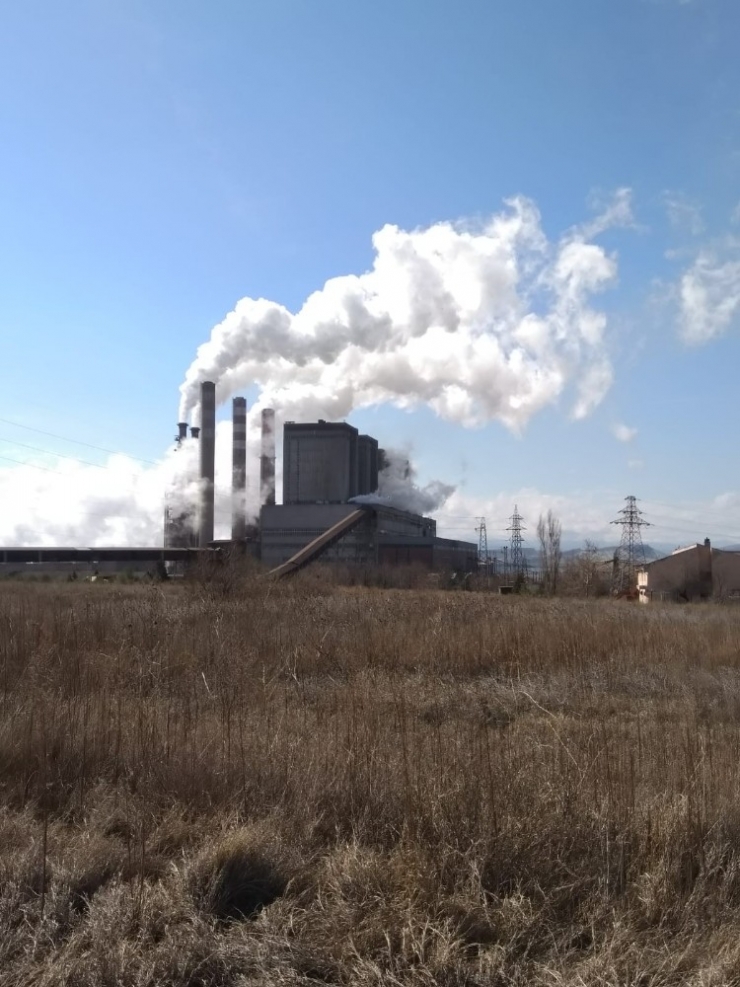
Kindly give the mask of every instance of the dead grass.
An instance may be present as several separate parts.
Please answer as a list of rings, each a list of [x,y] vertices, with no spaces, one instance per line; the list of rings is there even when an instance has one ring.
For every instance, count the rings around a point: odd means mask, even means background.
[[[196,586],[2,586],[0,601],[0,985],[96,985],[385,984],[722,985],[740,982],[740,612],[719,607],[642,609],[625,603],[500,598],[474,593],[325,588],[305,579],[280,587],[246,578],[224,593]]]

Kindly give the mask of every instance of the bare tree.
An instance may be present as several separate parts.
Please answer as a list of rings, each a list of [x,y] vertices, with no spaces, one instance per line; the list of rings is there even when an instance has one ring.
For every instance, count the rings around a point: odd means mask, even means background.
[[[592,542],[587,540],[579,552],[571,555],[563,562],[558,580],[558,593],[574,596],[602,596],[608,594],[611,581],[611,561],[603,558],[599,548]]]
[[[589,540],[585,540],[583,549],[578,557],[578,564],[583,588],[586,596],[599,595],[600,585],[603,580],[601,572],[602,566],[597,546]]]
[[[555,594],[557,590],[562,557],[561,548],[561,523],[551,510],[548,510],[546,517],[541,514],[537,526],[537,533],[540,544],[540,553],[543,587],[546,593]]]
[[[537,535],[540,545],[540,563],[541,577],[543,589],[547,592],[549,590],[548,583],[548,560],[547,529],[545,517],[540,513],[537,524]]]

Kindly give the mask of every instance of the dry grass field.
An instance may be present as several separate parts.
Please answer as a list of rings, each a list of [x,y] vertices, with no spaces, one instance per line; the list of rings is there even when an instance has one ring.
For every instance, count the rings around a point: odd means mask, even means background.
[[[200,586],[1,585],[0,592],[0,984],[4,985],[382,985],[714,985],[740,983],[740,609],[643,607],[612,601],[548,601],[460,592],[325,589],[309,578],[284,587],[249,581],[229,595]]]

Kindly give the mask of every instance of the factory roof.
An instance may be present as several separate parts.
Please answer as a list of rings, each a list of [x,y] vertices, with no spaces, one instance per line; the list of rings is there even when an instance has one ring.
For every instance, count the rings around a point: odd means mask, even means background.
[[[133,547],[112,547],[108,546],[81,548],[46,546],[33,546],[31,547],[0,547],[0,562],[8,563],[133,561],[141,562],[180,561],[198,554],[198,549],[182,548],[166,548],[157,546]]]

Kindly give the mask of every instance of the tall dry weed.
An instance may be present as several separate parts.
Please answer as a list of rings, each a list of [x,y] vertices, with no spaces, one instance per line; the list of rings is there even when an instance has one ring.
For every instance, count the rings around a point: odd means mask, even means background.
[[[3,586],[0,606],[0,984],[392,983],[707,984],[731,982],[738,959],[740,878],[740,612],[721,608],[638,608],[624,603],[497,598],[487,594],[327,588],[306,577],[281,587],[244,572],[236,585],[104,586]]]

